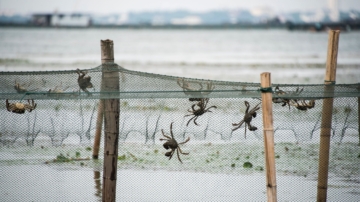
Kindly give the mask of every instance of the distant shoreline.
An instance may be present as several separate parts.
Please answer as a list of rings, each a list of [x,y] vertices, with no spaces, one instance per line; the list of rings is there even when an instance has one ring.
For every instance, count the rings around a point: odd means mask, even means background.
[[[128,29],[215,29],[213,30],[220,29],[285,29],[290,30],[325,31],[331,29],[336,29],[346,31],[356,30],[360,30],[360,22],[338,22],[336,23],[295,23],[273,24],[211,24],[189,25],[174,25],[168,24],[162,25],[142,24],[138,24],[106,25],[100,25],[78,26],[41,26],[30,24],[3,23],[0,23],[0,27],[9,27],[32,28],[51,28],[49,29],[60,28],[69,29],[73,28],[77,29],[82,28],[82,29],[93,28],[105,28]]]

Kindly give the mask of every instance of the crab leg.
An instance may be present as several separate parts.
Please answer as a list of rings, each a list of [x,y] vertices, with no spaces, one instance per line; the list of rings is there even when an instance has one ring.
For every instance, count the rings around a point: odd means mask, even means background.
[[[173,150],[172,149],[170,156],[169,157],[169,161],[171,159],[175,151]]]
[[[189,137],[183,142],[177,144],[179,145],[184,144],[188,142],[190,139],[190,137]]]
[[[235,128],[231,130],[234,131],[240,128],[244,122],[244,120],[243,120],[237,124],[235,123],[231,124],[234,126],[238,126]]]
[[[162,128],[161,132],[162,131],[163,136],[169,139],[171,139],[171,137],[166,135],[165,134]],[[162,140],[167,140],[165,139],[159,139]]]
[[[178,160],[182,163],[183,163],[180,158],[179,152],[179,148],[176,149]]]
[[[186,153],[182,152],[181,148],[179,146],[178,148],[181,154],[188,155],[190,153]]]

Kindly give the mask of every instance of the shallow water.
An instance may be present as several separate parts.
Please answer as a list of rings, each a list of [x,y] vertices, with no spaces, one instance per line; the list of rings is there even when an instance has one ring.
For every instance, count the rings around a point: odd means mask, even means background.
[[[244,175],[238,176],[222,174],[214,174],[187,172],[163,171],[157,171],[149,170],[145,171],[127,170],[119,170],[117,177],[117,201],[240,201],[266,201],[265,176],[259,175]],[[87,168],[83,168],[72,170],[54,166],[40,165],[25,165],[23,166],[7,166],[1,167],[2,171],[5,175],[0,175],[0,195],[3,202],[20,201],[101,201],[101,183],[99,179],[102,174]],[[277,177],[277,193],[279,201],[312,201],[316,200],[316,180],[302,177],[281,175]],[[339,178],[330,178],[328,200],[331,201],[358,201],[360,193],[358,186],[350,186],[345,182]]]

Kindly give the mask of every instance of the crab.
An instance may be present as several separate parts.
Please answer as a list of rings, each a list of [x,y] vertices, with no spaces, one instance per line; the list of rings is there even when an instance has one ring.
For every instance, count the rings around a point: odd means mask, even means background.
[[[29,113],[30,112],[36,108],[37,104],[33,102],[35,101],[33,100],[31,100],[31,105],[29,99],[28,102],[30,104],[25,104],[17,102],[15,103],[10,103],[9,104],[8,99],[6,99],[6,107],[9,112],[11,112],[21,114],[25,113],[26,109]]]
[[[171,159],[176,149],[177,156],[179,161],[182,163],[182,161],[180,158],[180,157],[179,153],[186,155],[190,154],[188,153],[183,153],[179,145],[181,145],[187,143],[190,139],[190,137],[187,138],[184,142],[178,143],[177,142],[174,137],[172,129],[173,121],[170,126],[170,131],[171,137],[165,134],[162,128],[161,132],[162,130],[162,135],[167,139],[164,139],[160,138],[160,141],[166,141],[163,145],[163,146],[166,150],[171,149],[171,151],[165,153],[165,156],[170,158],[169,159],[169,160]]]
[[[190,87],[190,83],[183,78],[178,78],[177,80],[177,84],[181,87],[186,95],[190,95],[193,97],[203,97],[201,96],[210,94],[215,87],[216,86],[213,86],[212,82],[207,82],[206,85],[207,85],[206,90],[203,90],[203,86],[202,83],[198,82],[194,82],[192,83],[197,83],[200,87],[199,89],[195,89]]]
[[[189,101],[197,101],[198,103],[192,105],[191,109],[193,110],[188,109],[188,112],[192,113],[184,116],[186,117],[189,116],[193,116],[187,123],[187,127],[191,121],[192,119],[194,123],[196,125],[198,125],[196,121],[198,117],[202,115],[207,112],[213,112],[209,110],[212,108],[217,108],[216,106],[212,106],[208,108],[206,108],[207,104],[209,100],[209,98],[191,98],[189,99],[193,99]],[[198,109],[195,109],[195,106],[198,106]]]
[[[236,127],[231,130],[234,131],[240,128],[245,121],[245,140],[246,138],[246,125],[250,131],[254,131],[258,128],[252,125],[251,124],[252,118],[255,118],[257,114],[256,111],[260,109],[261,108],[257,106],[261,103],[258,104],[253,108],[249,111],[250,106],[249,102],[245,101],[246,110],[245,113],[244,118],[238,123],[233,123],[232,125]]]
[[[278,95],[288,95],[292,96],[296,95],[295,96],[300,94],[303,90],[303,88],[301,89],[297,88],[296,91],[289,94],[289,93],[282,90],[280,90],[279,86],[276,86],[275,89],[275,94]],[[274,98],[271,100],[275,103],[282,103],[282,106],[286,106],[287,104],[289,107],[289,111],[290,109],[291,103],[289,102],[294,101],[296,102],[298,100],[293,100],[285,98]]]
[[[64,88],[63,89],[62,84],[61,82],[60,86],[57,86],[53,89],[49,89],[48,92],[50,94],[55,94],[64,93],[64,91],[66,91],[69,87]]]
[[[19,93],[25,93],[29,91],[38,90],[36,89],[28,90],[27,87],[28,87],[32,84],[30,83],[26,86],[27,85],[23,84],[22,85],[15,80],[15,84],[14,87],[18,94]]]
[[[299,102],[295,100],[296,101],[291,100],[290,106],[291,105],[295,107],[300,110],[305,111],[308,109],[310,109],[314,107],[315,105],[315,100],[310,100],[307,104],[305,100],[301,100],[299,104]]]
[[[90,76],[85,76],[87,72],[82,71],[78,69],[77,68],[78,80],[78,84],[80,88],[80,89],[89,94],[91,93],[86,89],[89,88],[93,88],[93,84],[90,82],[91,78]]]

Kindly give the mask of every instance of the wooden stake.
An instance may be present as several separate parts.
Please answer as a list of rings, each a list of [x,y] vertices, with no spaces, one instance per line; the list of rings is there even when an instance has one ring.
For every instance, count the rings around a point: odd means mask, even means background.
[[[94,171],[94,179],[96,192],[95,194],[100,200],[100,198],[102,191],[101,182],[100,175],[100,171]]]
[[[265,156],[266,170],[267,190],[267,194],[268,202],[277,202],[277,195],[276,174],[275,163],[274,140],[273,120],[272,99],[272,92],[262,92],[262,105],[263,127],[264,140]],[[271,87],[271,74],[267,72],[261,74],[261,88],[267,88]]]
[[[111,202],[116,201],[116,191],[117,169],[118,144],[119,132],[120,104],[119,99],[104,99],[104,135],[105,133],[104,142],[103,184],[102,197],[102,201]],[[110,93],[119,92],[119,72],[114,70],[114,66],[109,64],[112,64],[114,60],[113,41],[111,40],[101,40],[102,57],[103,65],[102,84],[102,88],[106,93]]]
[[[358,133],[359,139],[358,146],[360,146],[360,97],[358,97]]]
[[[99,103],[97,117],[96,128],[94,140],[93,149],[93,159],[98,159],[99,152],[101,139],[101,135],[104,113],[104,100],[101,99]],[[101,60],[102,64],[111,63],[113,63],[114,62],[113,45],[111,47],[107,47],[101,40]],[[101,91],[104,91],[103,86],[103,81],[101,81]],[[110,48],[112,50],[107,50]]]
[[[331,135],[332,116],[333,106],[333,98],[327,98],[323,100],[322,113],[322,117],[320,137],[319,160],[318,174],[317,197],[317,202],[325,202],[327,199],[328,168],[329,162],[330,139]],[[325,87],[324,89],[327,95],[334,92],[334,88],[333,84],[335,83],[336,74],[337,58],[339,38],[340,30],[330,30],[329,33],[328,46],[327,59],[325,81]]]

